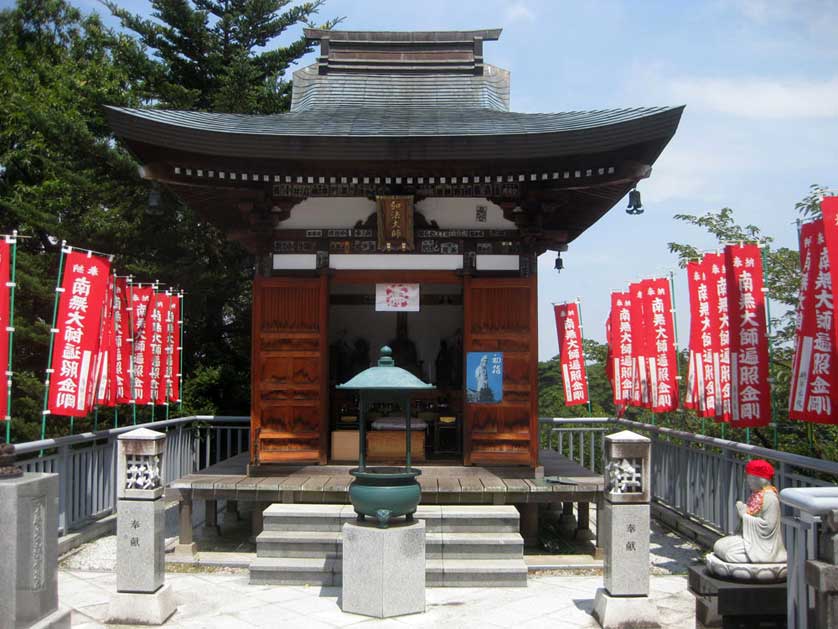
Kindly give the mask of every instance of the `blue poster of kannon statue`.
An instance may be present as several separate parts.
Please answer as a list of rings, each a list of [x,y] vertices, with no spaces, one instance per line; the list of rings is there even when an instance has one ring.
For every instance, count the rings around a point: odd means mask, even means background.
[[[500,403],[503,398],[503,353],[497,352],[468,352],[466,369],[467,403]]]

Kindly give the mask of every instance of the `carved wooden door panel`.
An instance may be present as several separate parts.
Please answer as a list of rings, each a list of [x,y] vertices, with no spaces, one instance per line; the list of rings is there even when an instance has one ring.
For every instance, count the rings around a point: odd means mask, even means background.
[[[326,275],[319,278],[258,278],[254,281],[251,428],[252,439],[251,458],[253,463],[317,462],[325,465],[328,422],[328,366],[327,343],[328,285]]]
[[[466,403],[464,433],[465,463],[481,465],[525,464],[536,466],[538,453],[537,382],[537,285],[535,276],[528,278],[466,278],[464,288],[464,348],[466,352],[503,352],[503,399],[499,404]]]

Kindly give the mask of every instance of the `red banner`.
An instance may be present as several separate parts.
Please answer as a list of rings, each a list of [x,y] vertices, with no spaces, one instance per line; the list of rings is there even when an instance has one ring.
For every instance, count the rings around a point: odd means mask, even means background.
[[[838,203],[827,211],[829,204],[824,203],[824,218],[803,225],[800,232],[801,284],[797,313],[795,354],[790,386],[789,418],[797,420],[824,423],[838,423],[838,418],[833,417],[832,409],[837,407],[838,385],[838,373],[831,368],[835,365],[836,343],[834,312],[834,286],[831,270],[831,260],[838,235],[838,226],[835,221],[838,210]],[[825,235],[830,231],[834,232],[830,237]]]
[[[180,396],[179,368],[180,364],[180,295],[169,295],[169,306],[166,316],[166,346],[165,353],[166,365],[165,369],[166,393],[167,401],[174,403],[179,402]]]
[[[11,289],[10,282],[12,246],[9,237],[4,237],[0,242],[0,372],[4,377],[0,378],[0,414],[7,422],[11,417],[7,414],[9,387],[10,389],[11,374],[7,373],[9,353],[11,310]]]
[[[707,402],[704,389],[702,327],[704,319],[709,317],[709,306],[706,302],[707,287],[706,282],[702,283],[702,272],[700,262],[690,261],[686,266],[690,307],[690,326],[688,372],[688,382],[685,394],[684,407],[691,409],[696,409],[701,413],[706,407]],[[704,298],[704,306],[702,306],[702,294]],[[698,288],[703,285],[703,290]]]
[[[705,376],[705,388],[708,404],[703,416],[712,417],[721,422],[730,422],[732,415],[732,393],[730,341],[730,319],[725,258],[723,254],[714,253],[705,255],[701,263],[702,274],[707,286],[707,299],[709,306],[709,345],[703,356],[703,364]],[[702,341],[707,342],[703,332]]]
[[[150,380],[148,374],[150,367],[150,351],[146,350],[148,342],[147,315],[151,307],[154,290],[150,287],[134,287],[132,291],[132,308],[133,330],[132,362],[134,395],[132,400],[138,404],[147,404],[151,402]]]
[[[769,381],[769,360],[765,308],[764,283],[760,251],[757,244],[726,246],[725,253],[727,280],[728,310],[730,325],[731,395],[731,424],[740,427],[763,426],[769,424],[771,417],[771,404]]]
[[[631,323],[631,298],[629,292],[616,292],[611,294],[611,328],[613,348],[612,365],[614,376],[613,381],[614,403],[617,408],[624,407],[631,403],[634,379],[633,348],[633,331]]]
[[[108,284],[102,310],[102,319],[100,329],[99,349],[96,362],[96,396],[95,403],[100,406],[110,407],[115,405],[114,354],[114,331],[113,308],[115,286],[112,274],[108,279]]]
[[[126,278],[117,278],[115,285],[114,310],[114,358],[113,365],[115,396],[116,404],[130,403],[133,399],[133,393],[131,389],[132,342],[130,289]]]
[[[651,409],[653,396],[652,383],[651,363],[654,359],[655,336],[654,331],[651,327],[650,303],[648,299],[648,294],[651,289],[651,280],[643,280],[630,285],[631,301],[631,327],[634,332],[633,345],[634,383],[632,400],[633,405]]]
[[[66,257],[58,307],[51,368],[49,379],[48,411],[53,414],[78,417],[84,417],[92,407],[95,391],[95,361],[98,350],[102,311],[110,270],[110,262],[103,257],[71,250]]]
[[[650,404],[653,412],[668,412],[678,408],[679,400],[677,377],[677,351],[674,334],[673,309],[669,282],[666,278],[647,280],[644,302],[644,312],[646,320],[649,378]]]
[[[588,386],[582,346],[582,337],[577,304],[573,303],[555,306],[555,313],[559,344],[560,361],[561,363],[566,404],[568,406],[589,403]]]
[[[164,330],[166,316],[169,310],[169,297],[163,293],[154,293],[146,320],[147,335],[146,340],[146,361],[149,386],[150,404],[164,404],[166,400],[166,388],[164,380],[165,365],[164,350],[166,334]]]

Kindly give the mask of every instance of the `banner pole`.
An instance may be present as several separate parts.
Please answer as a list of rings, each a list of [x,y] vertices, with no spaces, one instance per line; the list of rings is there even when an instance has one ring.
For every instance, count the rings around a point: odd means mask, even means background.
[[[135,363],[135,333],[134,316],[133,283],[132,276],[130,275],[126,279],[129,293],[128,298],[129,326],[130,330],[128,342],[131,343],[129,366],[131,394],[130,393],[131,402],[133,425],[137,425],[135,381],[134,379]]]
[[[13,230],[11,238],[7,238],[7,242],[9,242],[11,251],[10,278],[9,284],[10,292],[10,304],[8,329],[9,337],[7,377],[7,399],[5,435],[6,443],[10,443],[11,437],[11,399],[12,395],[13,361],[14,317],[14,307],[16,280],[17,230]]]
[[[179,346],[179,371],[178,375],[179,383],[179,398],[178,402],[179,406],[178,410],[182,413],[183,401],[183,358],[184,346],[183,342],[184,336],[184,322],[185,320],[183,307],[184,299],[183,300],[184,294],[182,290],[178,293],[179,305],[179,320],[178,322],[180,334]]]
[[[94,405],[94,415],[93,432],[97,432],[98,430],[98,421],[99,409],[98,405]]]
[[[681,403],[681,385],[682,379],[680,369],[680,359],[678,339],[677,314],[675,303],[675,292],[674,273],[671,269],[669,273],[670,295],[670,312],[673,324],[673,338],[676,362],[676,368],[675,381],[679,388],[679,394],[677,398],[677,405],[676,410],[683,410]],[[682,414],[682,418],[685,423],[685,418]]]
[[[584,330],[582,317],[581,300],[578,296],[575,302],[577,306],[580,334],[580,347],[582,355],[583,365],[585,360],[584,353]],[[587,405],[588,415],[592,417],[592,404],[590,394],[590,390],[588,390],[588,400]],[[585,371],[586,387],[588,384],[587,365],[586,365]]]
[[[49,389],[52,371],[52,358],[54,343],[54,337],[57,332],[56,326],[58,306],[62,277],[65,253],[66,241],[62,239],[60,247],[59,265],[55,293],[54,306],[50,336],[43,403],[41,430],[41,440],[45,439],[47,416],[50,414],[48,409],[49,393]]]
[[[153,289],[151,305],[152,307],[152,312],[157,308],[156,301],[158,294],[158,282],[156,279],[153,284]],[[152,398],[150,401],[151,407],[151,422],[155,422],[156,406],[156,400]],[[149,312],[147,309],[146,314],[146,344],[151,340],[148,333]],[[145,365],[150,369],[153,365],[154,359],[153,350],[152,355],[151,365]],[[159,390],[159,373],[158,375],[158,392]],[[159,365],[158,367],[158,373],[159,371]]]

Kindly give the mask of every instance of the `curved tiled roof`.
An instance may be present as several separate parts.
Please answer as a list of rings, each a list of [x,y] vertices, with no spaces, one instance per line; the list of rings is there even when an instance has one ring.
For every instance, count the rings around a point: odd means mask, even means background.
[[[557,157],[615,150],[652,141],[666,143],[676,131],[683,107],[661,107],[580,111],[547,114],[510,112],[476,108],[472,109],[426,108],[339,108],[268,115],[247,115],[148,109],[108,108],[108,118],[117,135],[129,141],[207,155],[219,155],[241,158],[368,160],[436,160]]]
[[[565,132],[615,125],[681,109],[680,107],[651,107],[551,113],[518,113],[479,108],[467,109],[399,108],[350,108],[340,107],[270,115],[231,114],[157,109],[135,109],[115,107],[109,109],[140,120],[198,131],[244,135],[273,136],[409,137],[434,136],[515,135]]]

